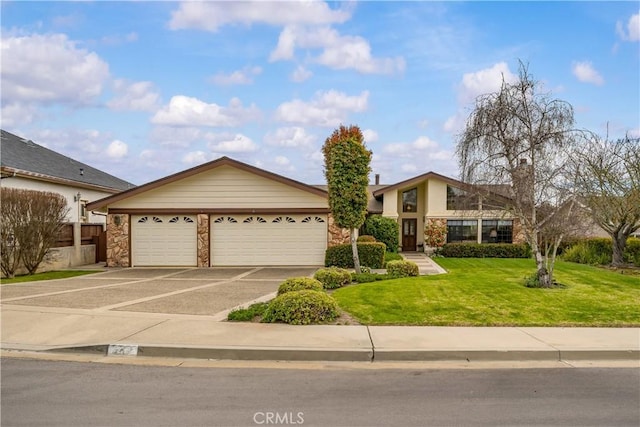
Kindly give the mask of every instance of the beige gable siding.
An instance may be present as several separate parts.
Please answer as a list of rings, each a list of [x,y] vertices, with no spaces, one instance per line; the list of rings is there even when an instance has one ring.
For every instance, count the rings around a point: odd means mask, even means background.
[[[133,209],[139,208],[158,209],[185,209],[192,208],[197,209],[290,208],[328,208],[328,202],[326,198],[249,172],[225,165],[157,188],[135,196],[110,204],[108,208]]]

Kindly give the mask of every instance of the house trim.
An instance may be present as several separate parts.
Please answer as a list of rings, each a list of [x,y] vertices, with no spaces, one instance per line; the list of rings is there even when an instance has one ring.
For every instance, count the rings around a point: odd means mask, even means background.
[[[261,208],[251,209],[229,208],[198,209],[188,208],[176,209],[164,208],[109,208],[109,214],[191,214],[195,215],[200,214],[326,214],[331,212],[328,208]]]

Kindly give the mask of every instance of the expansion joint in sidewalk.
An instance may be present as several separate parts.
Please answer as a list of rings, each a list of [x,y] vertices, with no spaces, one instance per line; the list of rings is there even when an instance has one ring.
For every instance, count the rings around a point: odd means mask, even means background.
[[[370,340],[371,346],[371,362],[374,362],[375,358],[375,345],[372,338],[370,330],[368,325],[367,324],[366,329]]]

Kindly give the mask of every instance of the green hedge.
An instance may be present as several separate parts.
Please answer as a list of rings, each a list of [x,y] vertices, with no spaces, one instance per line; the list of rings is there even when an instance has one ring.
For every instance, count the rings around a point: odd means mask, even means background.
[[[311,290],[299,290],[285,293],[273,299],[263,314],[262,322],[267,323],[282,322],[295,325],[302,325],[331,322],[337,318],[339,314],[339,309],[335,300],[324,292]]]
[[[349,284],[352,282],[351,278],[351,274],[348,270],[336,267],[328,267],[330,268],[318,269],[314,275],[314,279],[315,279],[322,283],[324,289],[335,289]]]
[[[410,261],[404,260],[395,260],[394,261],[390,261],[386,264],[387,274],[393,277],[398,277],[396,278],[404,277],[419,276],[419,269],[416,263]]]
[[[377,215],[372,215],[367,217],[361,229],[362,234],[374,236],[377,241],[386,244],[386,250],[390,252],[397,252],[399,244],[399,225],[394,219]]]
[[[531,257],[531,250],[527,244],[492,244],[464,243],[447,243],[438,252],[441,256],[453,258],[527,258]]]
[[[288,292],[304,290],[310,290],[323,291],[323,284],[319,281],[313,278],[307,277],[294,277],[287,279],[281,283],[278,289],[277,295],[281,295]]]
[[[579,241],[563,252],[562,259],[566,261],[584,264],[599,265],[606,265],[612,263],[612,240],[609,238],[590,238]],[[627,241],[623,256],[625,262],[634,264],[640,267],[640,239],[631,237]]]
[[[380,241],[373,243],[357,243],[359,257],[361,266],[366,266],[375,269],[383,268],[386,245]],[[325,256],[325,266],[329,267],[332,266],[343,268],[354,268],[353,257],[351,244],[335,245],[327,249]]]
[[[377,241],[375,237],[370,235],[361,235],[357,238],[357,242],[368,243],[376,242]]]

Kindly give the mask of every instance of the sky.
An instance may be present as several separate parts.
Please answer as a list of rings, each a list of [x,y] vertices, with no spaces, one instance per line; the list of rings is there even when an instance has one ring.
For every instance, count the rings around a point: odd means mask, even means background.
[[[543,92],[573,105],[576,126],[613,138],[640,136],[640,8],[637,2],[479,2],[383,1],[349,2],[130,1],[42,2],[1,1],[1,128],[138,185],[225,156],[310,184],[324,184],[322,144],[340,124],[360,126],[368,148],[373,152],[371,177],[380,173],[382,183],[390,184],[431,171],[455,178],[460,177],[454,148],[477,96],[498,90],[503,79],[513,82],[522,61]]]

